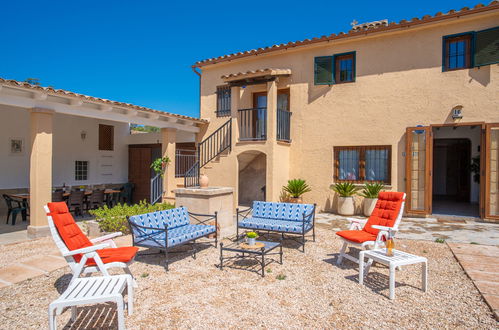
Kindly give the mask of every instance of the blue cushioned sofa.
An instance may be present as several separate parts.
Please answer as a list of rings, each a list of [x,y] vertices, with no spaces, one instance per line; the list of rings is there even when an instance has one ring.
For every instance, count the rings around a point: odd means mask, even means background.
[[[196,214],[187,211],[186,207],[179,207],[171,209],[127,217],[128,221],[131,230],[134,246],[158,249],[165,252],[166,266],[165,266],[168,271],[168,249],[188,243],[195,243],[196,239],[215,234],[215,248],[218,242],[217,233],[218,224],[217,221],[217,212],[213,215]],[[196,220],[197,224],[191,224],[191,218]],[[196,248],[193,245],[193,256],[195,257]],[[210,220],[214,225],[205,224]]]
[[[254,201],[251,208],[241,211],[237,208],[237,237],[239,237],[239,228],[248,229],[255,231],[264,231],[281,233],[283,239],[285,235],[300,235],[303,251],[305,251],[305,234],[312,231],[313,240],[315,241],[315,214],[316,204],[310,204],[278,203],[270,202]]]

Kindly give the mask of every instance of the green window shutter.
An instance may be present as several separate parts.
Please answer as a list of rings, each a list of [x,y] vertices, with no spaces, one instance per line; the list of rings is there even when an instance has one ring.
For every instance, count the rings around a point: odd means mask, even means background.
[[[499,63],[499,27],[494,28],[476,32],[475,38],[474,61],[474,66],[481,66],[495,63]]]
[[[333,56],[323,56],[321,57],[316,57],[314,61],[314,81],[316,85],[333,84]]]

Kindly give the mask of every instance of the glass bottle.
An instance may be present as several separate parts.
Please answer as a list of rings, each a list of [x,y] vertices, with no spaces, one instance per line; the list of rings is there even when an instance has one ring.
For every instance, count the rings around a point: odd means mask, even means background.
[[[389,256],[393,256],[394,243],[392,231],[390,229],[388,232],[388,237],[386,243],[386,255]]]

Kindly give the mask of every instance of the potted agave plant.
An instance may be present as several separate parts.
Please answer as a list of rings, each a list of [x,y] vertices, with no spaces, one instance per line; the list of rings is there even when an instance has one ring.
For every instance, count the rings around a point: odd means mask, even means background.
[[[311,190],[305,180],[301,179],[291,179],[293,180],[288,180],[288,184],[285,186],[283,186],[283,190],[290,195],[289,198],[289,202],[294,203],[302,203],[302,201],[301,196],[307,192],[310,192]]]
[[[257,233],[252,231],[253,232],[249,232],[246,234],[247,240],[247,244],[250,245],[255,245],[256,241],[256,238],[258,238],[258,234]]]
[[[369,217],[374,209],[375,206],[378,199],[379,192],[385,187],[382,183],[378,182],[365,182],[363,189],[359,195],[364,197],[363,206],[363,212],[366,217]]]
[[[342,183],[337,183],[331,186],[331,189],[339,195],[338,200],[338,213],[341,215],[353,215],[355,212],[354,199],[353,197],[359,189],[353,183],[347,182]]]

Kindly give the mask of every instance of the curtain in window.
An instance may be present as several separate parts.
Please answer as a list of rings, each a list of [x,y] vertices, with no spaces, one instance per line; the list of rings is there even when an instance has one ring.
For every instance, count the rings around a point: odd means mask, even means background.
[[[339,180],[359,180],[359,150],[340,150],[339,153]]]
[[[289,111],[288,96],[288,94],[278,94],[277,97],[277,110]]]
[[[375,149],[365,150],[365,179],[369,181],[386,181],[388,174],[388,150]]]

